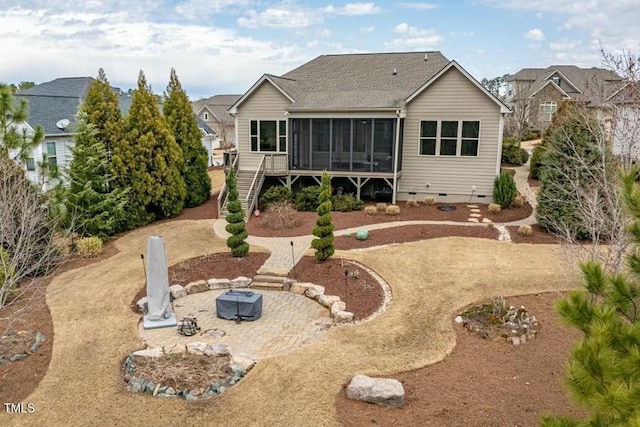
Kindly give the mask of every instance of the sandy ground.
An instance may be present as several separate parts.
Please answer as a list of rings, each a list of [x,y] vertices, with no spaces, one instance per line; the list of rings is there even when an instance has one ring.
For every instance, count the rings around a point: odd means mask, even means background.
[[[394,300],[389,310],[371,322],[354,327],[333,328],[321,339],[290,355],[262,361],[238,384],[218,398],[193,404],[178,400],[165,400],[127,393],[120,374],[122,360],[130,352],[142,346],[136,331],[138,317],[129,310],[129,303],[144,279],[139,253],[144,252],[147,235],[164,234],[171,264],[205,253],[226,250],[224,242],[213,235],[211,220],[159,224],[132,232],[115,242],[120,253],[106,260],[56,277],[48,288],[47,300],[53,318],[55,337],[52,359],[47,374],[34,393],[24,401],[35,405],[35,414],[0,415],[0,425],[115,425],[318,426],[338,424],[334,407],[336,395],[353,374],[387,375],[417,368],[442,360],[455,346],[455,336],[450,317],[455,310],[472,302],[500,294],[506,296],[543,291],[564,290],[574,286],[558,247],[547,245],[513,245],[484,239],[450,238],[421,241],[372,251],[335,253],[340,257],[357,260],[374,268],[392,287]]]
[[[225,182],[225,175],[223,170],[220,166],[219,168],[208,170],[208,174],[211,180],[212,188],[212,194],[219,193],[221,189]]]

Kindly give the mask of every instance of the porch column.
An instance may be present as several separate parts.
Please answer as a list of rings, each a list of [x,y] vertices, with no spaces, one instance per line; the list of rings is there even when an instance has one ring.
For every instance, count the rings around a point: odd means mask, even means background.
[[[395,143],[394,156],[393,177],[392,200],[392,204],[396,204],[397,182],[398,161],[399,151],[400,129],[400,119],[401,111],[397,109],[396,113],[397,117],[396,122],[396,128]]]

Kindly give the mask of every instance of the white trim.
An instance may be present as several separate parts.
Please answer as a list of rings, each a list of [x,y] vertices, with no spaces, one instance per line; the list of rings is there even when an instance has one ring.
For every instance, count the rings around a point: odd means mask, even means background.
[[[450,69],[455,68],[460,72],[495,103],[500,107],[500,113],[510,113],[511,111],[500,99],[490,92],[454,60],[453,60],[437,73],[428,81],[425,83],[406,99],[405,102],[407,104],[413,100]]]
[[[501,163],[502,151],[503,142],[504,122],[504,114],[501,114],[500,117],[499,128],[498,141],[498,145],[496,163],[496,176],[500,174]]]
[[[283,95],[292,103],[296,102],[287,92],[274,82],[270,75],[264,74],[242,97],[227,110],[231,114],[237,114],[237,108],[243,103],[266,81],[273,85],[279,92]]]
[[[557,73],[560,74],[561,78],[563,79],[570,85],[579,93],[583,93],[577,86],[560,71],[559,70],[555,70],[552,72],[545,78],[542,80],[549,80],[553,75]]]
[[[203,105],[198,111],[195,115],[199,116],[205,108],[217,121],[218,119],[218,122],[222,122],[218,116],[206,105]],[[206,120],[208,120],[207,118]]]
[[[288,133],[289,132],[288,121],[287,119],[266,119],[262,120],[258,119],[249,119],[249,153],[274,153],[283,154],[287,153]],[[260,149],[260,122],[275,122],[276,130],[275,138],[276,150],[270,151],[265,149],[264,151]],[[251,132],[251,127],[253,121],[257,122],[257,135],[253,135]],[[280,140],[282,136],[286,137],[285,138],[285,151],[280,151]],[[257,146],[258,150],[252,150],[252,139],[254,136],[257,137]],[[285,134],[281,135],[280,132],[280,122],[285,122]]]
[[[530,95],[529,98],[533,98],[534,96],[548,85],[550,84],[563,94],[565,99],[571,99],[571,96],[566,93],[561,87],[551,80],[548,80],[546,83]]]
[[[482,124],[482,120],[478,119],[437,119],[433,120],[427,119],[418,119],[418,140],[417,155],[418,157],[441,158],[454,158],[458,159],[463,158],[467,158],[476,159],[480,157],[480,153]],[[461,154],[462,148],[462,128],[464,122],[478,122],[478,137],[477,154],[472,156],[464,156]],[[441,155],[440,151],[442,136],[441,137],[442,123],[444,121],[457,122],[458,126],[456,138],[456,155]],[[421,121],[435,121],[437,125],[435,140],[436,139],[435,154],[421,154]],[[453,138],[444,138],[448,140]]]

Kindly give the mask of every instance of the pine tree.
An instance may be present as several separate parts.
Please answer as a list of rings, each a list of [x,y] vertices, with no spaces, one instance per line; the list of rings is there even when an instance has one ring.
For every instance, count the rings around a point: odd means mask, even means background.
[[[137,88],[133,93],[132,102],[126,125],[126,132],[124,140],[114,147],[112,162],[117,184],[120,188],[130,188],[128,216],[124,229],[129,229],[146,224],[156,219],[178,215],[183,208],[186,191],[184,181],[180,174],[183,164],[182,153],[160,112],[156,104],[156,99],[147,83],[144,73],[140,71]]]
[[[23,97],[17,103],[10,88],[5,86],[0,86],[0,153],[15,160],[25,160],[31,157],[32,150],[41,143],[44,137],[44,131],[42,127],[38,125],[35,129],[35,133],[29,134],[26,128],[21,128],[20,125],[27,122],[28,114],[28,106],[27,102]]]
[[[104,239],[116,233],[118,225],[125,219],[126,190],[113,187],[106,146],[97,135],[97,131],[90,125],[86,123],[86,114],[81,112],[76,119],[75,145],[72,149],[73,156],[68,173],[69,187],[65,190],[64,204],[74,223],[69,225],[82,236],[96,236]]]
[[[569,297],[558,304],[558,311],[566,322],[582,331],[584,337],[574,348],[567,366],[567,384],[575,401],[590,412],[592,418],[586,422],[573,420],[560,416],[544,416],[543,426],[640,426],[640,187],[637,181],[640,176],[640,169],[636,166],[624,178],[623,192],[628,210],[634,220],[629,229],[635,248],[627,253],[628,272],[621,274],[607,274],[601,264],[593,261],[581,265],[586,292],[573,292]]]
[[[318,218],[316,222],[316,226],[312,229],[312,234],[318,238],[312,240],[312,247],[316,250],[315,255],[317,261],[320,262],[324,261],[331,257],[335,252],[333,231],[334,227],[331,214],[332,207],[331,196],[331,179],[327,172],[324,172],[321,180],[319,200],[320,204],[317,209]]]
[[[232,235],[227,240],[227,246],[231,249],[231,254],[235,257],[244,257],[249,251],[249,244],[244,241],[248,236],[245,221],[245,214],[240,201],[236,185],[235,170],[231,168],[226,178],[226,185],[228,194],[227,199],[227,207],[228,213],[226,217],[227,224],[226,231]]]
[[[184,160],[184,168],[180,171],[185,183],[187,192],[185,202],[185,207],[192,207],[200,205],[210,198],[211,188],[211,182],[207,170],[207,152],[201,142],[201,132],[198,126],[190,103],[186,93],[182,88],[174,69],[172,69],[169,84],[166,91],[163,107],[164,116],[178,144],[182,149]]]

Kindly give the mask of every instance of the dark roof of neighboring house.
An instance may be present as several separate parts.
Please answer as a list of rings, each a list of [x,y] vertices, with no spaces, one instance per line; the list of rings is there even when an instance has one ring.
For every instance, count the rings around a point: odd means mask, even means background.
[[[620,88],[624,82],[622,78],[614,72],[610,70],[595,67],[589,68],[581,68],[574,65],[553,65],[546,68],[526,68],[521,70],[509,78],[508,81],[524,80],[533,81],[529,92],[534,93],[544,87],[550,79],[556,72],[560,72],[570,83],[578,89],[581,93],[568,93],[571,98],[578,101],[584,101],[596,104],[604,102],[609,96]]]
[[[450,63],[440,52],[401,52],[394,53],[323,55],[279,77],[269,76],[288,94],[296,101],[288,109],[292,111],[317,109],[321,110],[393,108],[401,107],[407,98]]]
[[[209,136],[217,136],[217,132],[208,126],[204,121],[197,117],[196,116],[196,121],[198,126],[201,130],[205,134]]]
[[[15,96],[16,99],[27,99],[29,106],[29,114],[28,123],[34,127],[38,125],[43,127],[46,135],[51,135],[71,133],[71,125],[64,129],[60,129],[56,125],[60,120],[65,119],[71,124],[75,123],[75,117],[91,83],[94,79],[90,77],[75,77],[71,78],[59,78],[52,81],[40,84],[26,90],[17,92]],[[119,100],[120,108],[123,115],[127,114],[131,104],[131,98],[116,88],[111,88],[120,95]]]
[[[216,95],[205,99],[201,99],[192,103],[192,106],[194,113],[198,114],[204,106],[222,122],[229,122],[234,120],[232,116],[230,116],[227,110],[240,99],[243,95]]]

